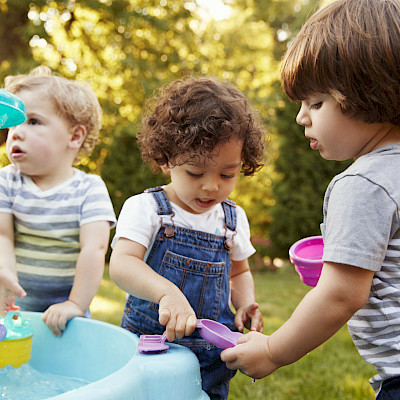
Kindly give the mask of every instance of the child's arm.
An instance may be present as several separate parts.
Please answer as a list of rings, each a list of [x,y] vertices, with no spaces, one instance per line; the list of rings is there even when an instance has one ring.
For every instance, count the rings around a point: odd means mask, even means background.
[[[239,331],[243,331],[244,326],[253,331],[263,332],[263,321],[261,313],[258,309],[258,305],[255,300],[254,280],[249,267],[248,260],[246,259],[241,261],[232,261],[231,280],[231,300],[236,311],[235,320],[235,324]]]
[[[10,308],[16,296],[21,298],[26,296],[26,294],[22,287],[19,285],[16,270],[16,263],[14,249],[14,236],[13,215],[6,213],[0,213],[0,294],[0,315],[4,316]]]
[[[47,309],[44,314],[43,319],[52,331],[55,336],[61,336],[66,327],[67,322],[74,317],[83,316],[88,309],[92,300],[98,289],[104,272],[105,256],[108,246],[110,227],[109,221],[100,221],[84,224],[80,230],[80,242],[81,250],[76,265],[76,272],[72,289],[68,300],[62,303],[54,304]]]
[[[121,237],[117,242],[112,253],[110,261],[110,275],[113,281],[122,289],[136,297],[159,304],[159,323],[166,326],[167,338],[170,342],[176,338],[180,339],[185,335],[189,335],[194,331],[196,323],[196,316],[193,310],[185,296],[177,286],[157,273],[143,261],[146,249],[145,247],[138,243]]]
[[[358,310],[363,307],[368,299],[374,272],[367,270],[347,265],[331,263],[325,263],[318,285],[305,296],[287,322],[270,336],[266,336],[253,332],[239,339],[240,345],[222,352],[221,359],[226,362],[228,367],[234,369],[239,369],[244,373],[255,378],[261,378],[267,376],[279,367],[293,363],[326,341],[340,329],[352,316]]]

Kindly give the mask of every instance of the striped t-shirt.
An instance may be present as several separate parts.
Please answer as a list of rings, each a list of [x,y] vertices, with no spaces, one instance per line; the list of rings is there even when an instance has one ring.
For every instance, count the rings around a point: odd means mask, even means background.
[[[115,224],[115,216],[110,198],[106,186],[99,176],[84,173],[78,169],[74,169],[74,175],[63,183],[47,190],[42,191],[28,176],[21,174],[15,166],[9,165],[0,170],[0,212],[14,214],[14,238],[18,277],[20,283],[27,293],[25,299],[17,299],[16,304],[20,305],[23,310],[36,311],[43,311],[53,304],[67,300],[74,280],[76,264],[80,250],[79,235],[80,227],[85,224],[98,221],[109,221],[112,228]]]
[[[368,301],[348,322],[348,329],[361,356],[369,363],[376,367],[377,374],[369,381],[377,393],[383,380],[400,375],[400,201],[400,143],[395,143],[381,148],[359,158],[345,171],[334,178],[327,189],[324,202],[324,222],[321,227],[324,239],[324,261],[351,265],[375,272]]]

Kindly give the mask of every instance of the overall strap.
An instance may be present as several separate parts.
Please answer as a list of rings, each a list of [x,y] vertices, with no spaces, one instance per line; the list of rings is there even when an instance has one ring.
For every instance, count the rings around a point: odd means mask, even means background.
[[[165,192],[162,187],[156,187],[145,190],[145,192],[152,194],[156,202],[157,206],[157,214],[160,215],[160,224],[164,230],[164,234],[167,238],[171,238],[175,235],[175,231],[173,219],[174,215],[175,215],[173,211],[170,203]],[[167,218],[163,217],[167,215]]]
[[[170,203],[162,187],[153,187],[155,188],[146,189],[145,192],[147,193],[151,193],[153,196],[157,204],[157,214],[160,215],[169,215],[173,214],[172,208]]]
[[[233,241],[236,234],[237,219],[236,214],[236,206],[234,202],[228,199],[226,199],[221,203],[222,205],[225,217],[225,238],[224,245],[227,250],[231,250],[233,246]]]
[[[225,226],[232,231],[236,231],[237,220],[236,215],[236,204],[232,200],[226,199],[221,203],[222,205],[225,216]]]

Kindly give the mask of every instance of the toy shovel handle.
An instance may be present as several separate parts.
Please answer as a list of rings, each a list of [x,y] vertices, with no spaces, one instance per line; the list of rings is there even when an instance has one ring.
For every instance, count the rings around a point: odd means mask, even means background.
[[[233,332],[226,326],[216,321],[204,319],[199,319],[195,327],[200,330],[199,331],[200,336],[208,342],[214,345],[219,348],[224,349],[236,346],[238,338],[243,334],[237,332]]]

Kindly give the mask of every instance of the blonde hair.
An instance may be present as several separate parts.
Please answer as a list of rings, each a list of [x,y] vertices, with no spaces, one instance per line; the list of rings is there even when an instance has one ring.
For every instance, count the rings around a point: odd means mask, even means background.
[[[16,94],[20,91],[25,90],[42,90],[53,101],[59,115],[64,118],[73,127],[79,125],[85,126],[86,132],[86,136],[74,162],[78,162],[82,156],[90,156],[95,146],[99,141],[98,137],[101,126],[102,111],[97,98],[94,92],[88,84],[64,78],[53,74],[49,67],[42,66],[35,68],[28,74],[9,76],[5,77],[5,89],[11,93]]]

